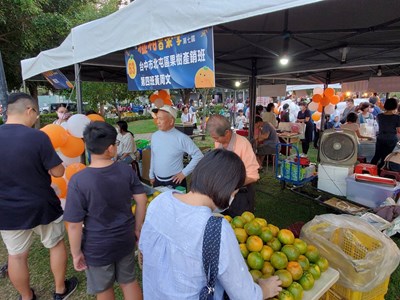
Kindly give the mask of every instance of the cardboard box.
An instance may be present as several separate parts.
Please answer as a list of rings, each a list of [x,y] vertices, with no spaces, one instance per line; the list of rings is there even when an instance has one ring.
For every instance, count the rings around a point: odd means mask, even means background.
[[[146,180],[148,181],[150,180],[149,175],[150,164],[151,158],[151,149],[144,149],[142,152],[142,170],[141,177]]]

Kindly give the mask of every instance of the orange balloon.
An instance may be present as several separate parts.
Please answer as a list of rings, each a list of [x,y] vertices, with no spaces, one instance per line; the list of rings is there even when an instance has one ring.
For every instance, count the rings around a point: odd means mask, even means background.
[[[73,175],[86,168],[86,166],[84,164],[80,163],[73,163],[66,167],[65,172],[65,176],[67,180],[71,180],[70,179]]]
[[[276,107],[274,108],[274,112],[277,116],[279,114],[279,110],[278,107]]]
[[[320,103],[317,110],[318,112],[322,113],[323,109],[323,105]]]
[[[57,178],[52,176],[51,178],[52,186],[56,193],[59,198],[65,198],[65,197],[67,193],[67,184],[64,178],[63,177],[59,177]]]
[[[170,96],[165,90],[159,90],[158,92],[158,96],[163,99],[167,99],[171,97]]]
[[[327,106],[330,102],[330,98],[326,96],[323,96],[320,102],[320,105],[325,106]]]
[[[68,139],[65,145],[64,146],[60,148],[61,153],[67,157],[73,158],[79,156],[83,153],[85,148],[83,140],[80,138],[75,137],[71,135],[68,135]]]
[[[49,124],[40,129],[48,135],[53,146],[56,149],[63,146],[67,142],[68,136],[67,132],[62,126],[55,124]]]
[[[311,120],[318,121],[319,121],[321,117],[321,113],[319,112],[314,112],[311,117],[313,119]]]
[[[333,96],[335,93],[335,92],[333,88],[326,88],[324,92],[324,96],[329,97]]]
[[[332,95],[334,96],[330,97],[330,103],[334,105],[338,104],[340,101],[340,97],[336,95]]]
[[[95,114],[90,114],[86,116],[92,121],[103,121],[103,122],[105,121],[103,117],[101,115]]]
[[[315,94],[314,96],[313,94],[312,101],[318,103],[322,100],[322,95],[320,94]]]

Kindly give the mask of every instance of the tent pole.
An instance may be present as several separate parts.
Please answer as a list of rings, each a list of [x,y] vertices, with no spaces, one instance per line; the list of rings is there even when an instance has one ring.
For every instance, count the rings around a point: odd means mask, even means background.
[[[74,64],[75,77],[76,93],[77,109],[77,113],[81,114],[83,113],[82,96],[81,84],[80,73],[80,69],[81,65],[78,63],[76,64]]]
[[[256,85],[257,65],[257,61],[254,57],[252,60],[252,65],[251,69],[252,71],[251,76],[249,82],[249,96],[250,100],[249,103],[250,111],[250,115],[249,126],[250,124],[249,131],[249,139],[252,140],[254,136],[254,129],[255,113],[256,105],[255,107],[256,101]]]
[[[1,53],[0,51],[0,104],[2,107],[2,117],[4,122],[6,122],[7,118],[7,113],[6,115],[7,109],[7,105],[8,93],[7,83],[4,70],[2,58]]]

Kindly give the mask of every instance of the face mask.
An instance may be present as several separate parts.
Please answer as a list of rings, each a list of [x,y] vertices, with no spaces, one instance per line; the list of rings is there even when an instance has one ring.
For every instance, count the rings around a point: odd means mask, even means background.
[[[57,112],[57,115],[59,119],[66,119],[68,117],[68,113],[63,113]]]
[[[374,108],[369,108],[369,112],[372,113],[374,110]]]
[[[216,209],[212,212],[215,213],[221,213],[228,209],[231,205],[235,197],[233,196],[235,195],[231,195],[229,201],[228,206],[226,208],[222,209],[218,207],[216,207]]]

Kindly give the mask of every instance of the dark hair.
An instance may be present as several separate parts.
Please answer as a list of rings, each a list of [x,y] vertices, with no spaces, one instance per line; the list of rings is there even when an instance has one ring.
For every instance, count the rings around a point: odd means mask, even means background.
[[[195,168],[192,174],[190,191],[202,194],[211,198],[217,207],[224,209],[228,207],[230,195],[244,184],[246,173],[245,167],[239,156],[233,152],[223,149],[217,149],[207,153],[200,161]]]
[[[273,104],[272,102],[268,104],[266,108],[267,113],[268,112],[272,112],[270,111],[275,107],[274,102]]]
[[[307,103],[303,101],[300,101],[299,104],[299,106],[303,106],[307,107]]]
[[[120,128],[122,131],[127,132],[128,132],[128,125],[126,121],[120,120],[122,121],[117,121],[117,123],[116,123]]]
[[[61,107],[66,108],[67,110],[67,105],[63,103],[61,103],[57,105],[56,110],[56,111]]]
[[[387,110],[393,110],[397,109],[398,103],[397,99],[395,98],[390,98],[386,100],[384,104],[384,109]]]
[[[258,114],[258,113],[263,111],[264,109],[265,108],[261,105],[257,105],[256,108],[256,114]]]
[[[243,111],[244,110],[240,109],[239,108],[238,113],[243,113]]]
[[[289,105],[290,104],[286,103],[283,105],[283,109],[286,110],[288,107],[289,109]]]
[[[378,100],[378,96],[377,98],[376,93],[374,93],[374,96],[369,98],[369,102],[373,104],[376,104]]]
[[[95,114],[99,114],[97,112],[92,109],[89,110],[84,114],[88,116],[88,115]]]
[[[110,145],[114,145],[116,141],[117,133],[114,127],[106,122],[99,121],[95,121],[88,124],[84,130],[83,135],[85,143],[87,148],[90,153],[99,155],[104,153]]]
[[[263,122],[263,120],[260,116],[256,116],[255,119],[255,123],[262,122]]]
[[[13,104],[19,100],[21,99],[25,99],[29,100],[33,103],[34,103],[34,99],[31,95],[24,93],[11,93],[8,97],[7,104]]]
[[[350,98],[348,98],[344,100],[346,101],[344,102],[349,102],[354,103],[354,99]]]
[[[370,107],[370,103],[366,102],[363,102],[362,104],[361,102],[358,108],[359,110],[363,110]]]
[[[348,122],[356,123],[358,118],[358,115],[356,113],[352,112],[351,112],[347,115],[346,120]]]
[[[185,109],[189,109],[188,108],[185,104],[182,108],[182,112],[184,112]]]

